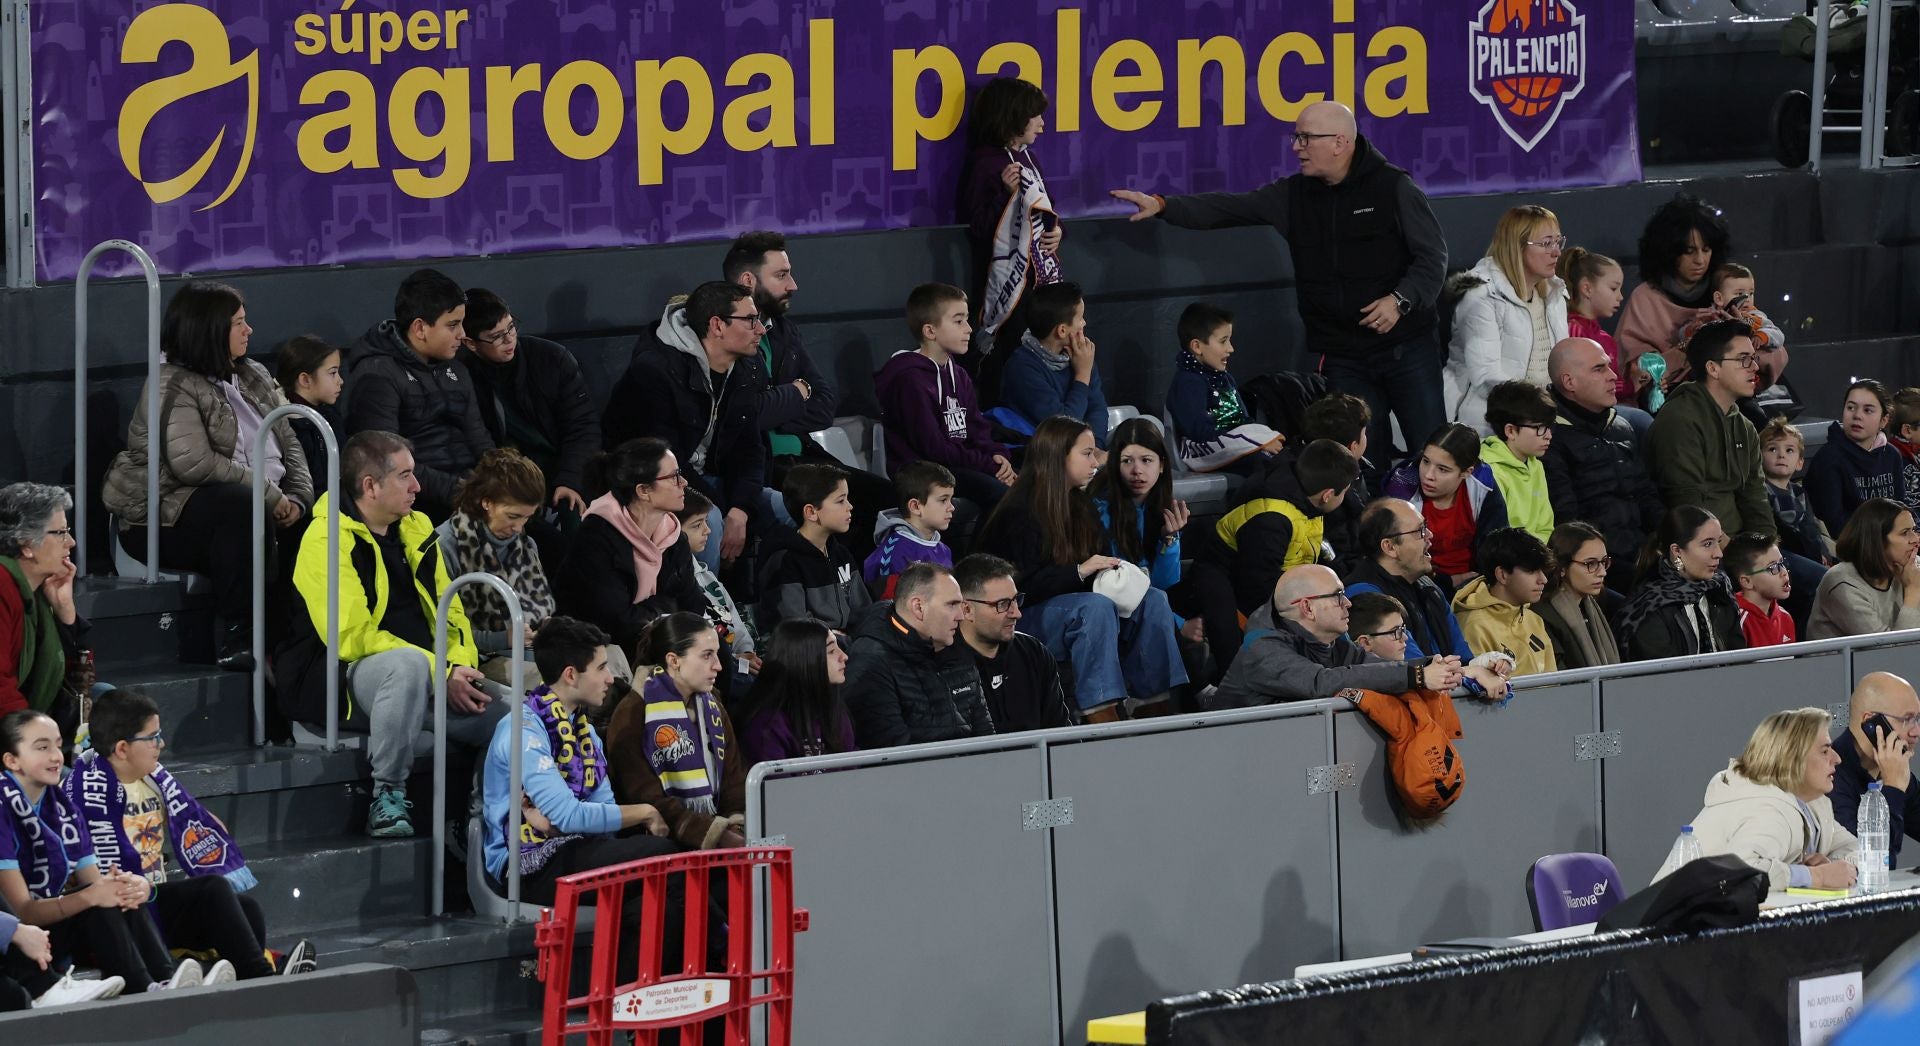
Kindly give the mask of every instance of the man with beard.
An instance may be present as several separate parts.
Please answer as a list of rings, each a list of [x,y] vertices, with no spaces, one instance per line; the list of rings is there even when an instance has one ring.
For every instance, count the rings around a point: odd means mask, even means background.
[[[1371,503],[1359,519],[1360,546],[1371,554],[1369,561],[1348,573],[1346,591],[1349,597],[1374,591],[1393,597],[1403,606],[1409,635],[1405,657],[1409,659],[1448,653],[1469,662],[1473,656],[1450,604],[1450,595],[1432,579],[1431,535],[1420,512],[1405,500],[1383,497]]]
[[[837,391],[805,351],[800,331],[788,313],[798,286],[784,236],[774,231],[750,231],[735,240],[722,262],[722,278],[751,292],[766,329],[760,338],[758,361],[768,379],[755,412],[768,444],[768,487],[775,492],[770,500],[778,504],[787,469],[804,461],[835,465],[848,472],[849,495],[854,507],[854,520],[846,540],[858,559],[872,549],[875,516],[892,503],[893,486],[882,477],[853,468],[852,463],[838,461],[810,438],[810,433],[833,426],[838,399]]]

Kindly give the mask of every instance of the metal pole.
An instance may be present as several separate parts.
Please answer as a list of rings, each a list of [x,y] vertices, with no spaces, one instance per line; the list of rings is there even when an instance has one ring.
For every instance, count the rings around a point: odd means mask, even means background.
[[[490,573],[470,572],[452,581],[440,595],[437,612],[434,659],[434,750],[432,914],[436,917],[445,914],[446,769],[449,620],[450,608],[460,589],[473,584],[491,585],[509,608],[512,643],[511,678],[515,704],[525,695],[523,658],[525,635],[525,617],[518,594],[502,579]],[[508,855],[507,898],[513,908],[508,922],[518,922],[521,876],[518,841],[521,827],[522,779],[522,748],[517,739],[509,745],[509,789],[507,822],[505,828]],[[519,707],[508,709],[509,731],[518,732]]]
[[[319,430],[329,455],[327,490],[339,491],[339,455],[336,437],[322,416],[313,408],[300,404],[286,404],[271,410],[264,418],[253,438],[250,455],[253,499],[252,516],[253,555],[252,604],[253,699],[254,745],[263,746],[266,742],[265,732],[267,663],[265,646],[266,624],[266,568],[264,552],[267,537],[264,501],[265,473],[257,464],[265,460],[265,441],[276,421],[295,416],[305,417]],[[327,547],[329,591],[328,608],[328,670],[330,714],[337,695],[338,628],[337,586],[338,582],[338,513],[331,510]],[[329,734],[329,748],[336,739]],[[318,509],[318,497],[310,508]]]
[[[1885,56],[1880,43],[1890,11],[1884,2],[1868,1],[1863,17],[1867,19],[1864,53],[1865,64],[1862,79],[1861,126],[1859,160],[1860,169],[1869,170],[1876,166],[1881,135],[1884,131],[1885,107],[1882,81],[1885,73],[1883,60]]]
[[[87,576],[87,533],[85,528],[88,499],[87,432],[86,426],[88,318],[87,297],[90,272],[101,255],[112,250],[126,251],[141,265],[147,288],[148,316],[146,403],[147,431],[147,496],[148,516],[145,579],[149,585],[158,581],[159,495],[160,440],[159,393],[161,359],[160,348],[160,289],[157,269],[151,257],[138,245],[128,240],[114,239],[98,243],[84,257],[77,271],[75,286],[75,386],[74,390],[75,510],[71,525],[76,539],[76,562],[78,576]]]
[[[1814,15],[1816,25],[1809,136],[1809,162],[1811,171],[1816,174],[1820,173],[1822,159],[1821,155],[1824,130],[1824,111],[1826,96],[1829,32],[1829,0],[1816,0]]]
[[[33,136],[30,34],[25,0],[0,0],[0,94],[6,95],[7,104],[0,112],[5,127],[0,129],[0,165],[5,166],[0,178],[0,196],[7,212],[0,222],[7,230],[4,264],[0,264],[9,286],[24,288],[35,285],[36,236],[32,220],[34,174],[32,144]]]

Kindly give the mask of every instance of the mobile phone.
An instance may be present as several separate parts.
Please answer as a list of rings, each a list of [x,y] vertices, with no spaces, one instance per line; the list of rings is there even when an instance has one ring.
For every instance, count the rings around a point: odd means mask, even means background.
[[[1872,745],[1877,748],[1880,744],[1884,735],[1893,733],[1894,729],[1888,717],[1882,713],[1874,712],[1865,717],[1862,724],[1862,730]]]

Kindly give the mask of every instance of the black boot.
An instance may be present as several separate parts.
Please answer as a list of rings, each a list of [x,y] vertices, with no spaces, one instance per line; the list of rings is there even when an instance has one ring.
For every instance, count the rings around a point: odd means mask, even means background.
[[[253,672],[256,664],[252,651],[253,636],[250,625],[234,624],[226,628],[216,664],[224,670],[236,672]]]

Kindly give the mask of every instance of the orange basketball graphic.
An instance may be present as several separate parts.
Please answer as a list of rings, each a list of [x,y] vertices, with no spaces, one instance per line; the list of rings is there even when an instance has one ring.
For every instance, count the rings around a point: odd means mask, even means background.
[[[666,723],[657,727],[654,732],[654,742],[657,749],[667,749],[674,745],[679,739],[679,731],[673,726]]]
[[[1566,102],[1578,94],[1585,83],[1585,19],[1570,0],[1488,0],[1469,28],[1469,91],[1475,99],[1487,104],[1503,131],[1529,152],[1553,126]]]

